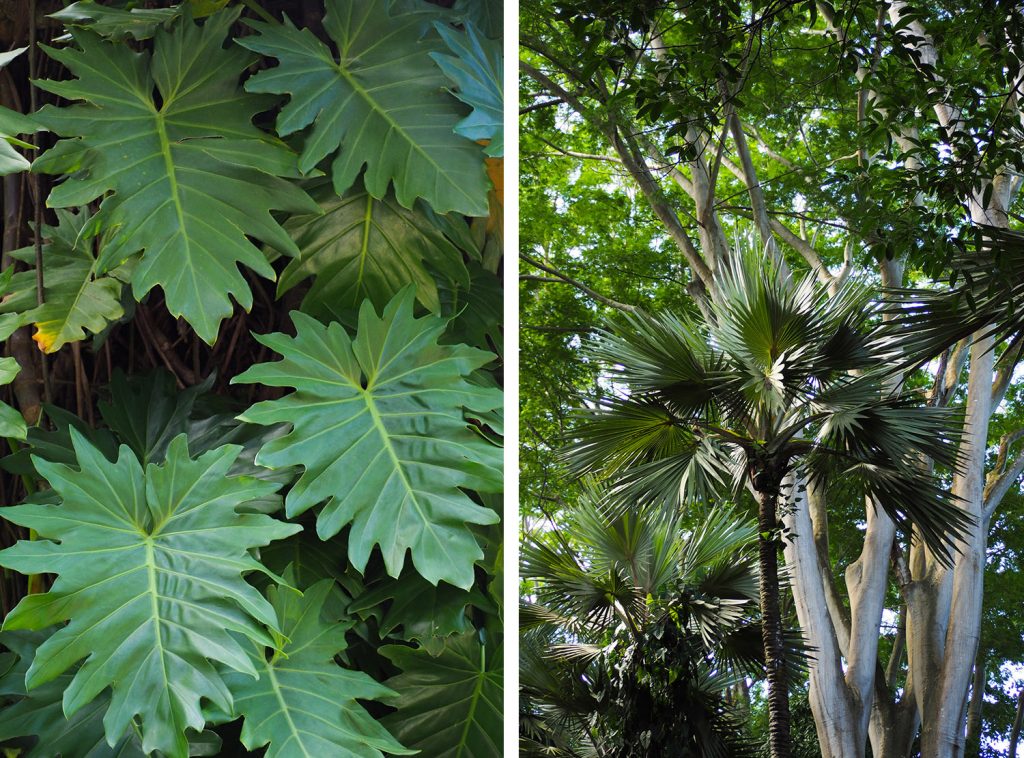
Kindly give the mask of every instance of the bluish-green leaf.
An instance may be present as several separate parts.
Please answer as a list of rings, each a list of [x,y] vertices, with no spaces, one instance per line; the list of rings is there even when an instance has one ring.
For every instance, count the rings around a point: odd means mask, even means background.
[[[313,170],[321,160],[333,154],[331,172],[338,195],[350,189],[365,165],[364,184],[373,197],[383,198],[392,181],[398,202],[409,209],[421,197],[438,213],[456,212],[473,216],[488,216],[487,186],[482,149],[454,133],[456,123],[465,115],[464,108],[444,91],[445,80],[428,55],[443,48],[435,34],[422,34],[423,14],[432,6],[422,3],[423,11],[389,15],[389,0],[326,0],[324,27],[339,55],[307,29],[298,29],[286,18],[283,24],[248,21],[259,34],[238,39],[239,44],[280,61],[278,66],[259,72],[246,83],[247,91],[290,95],[277,120],[277,131],[282,137],[310,127],[299,164],[304,173]]]

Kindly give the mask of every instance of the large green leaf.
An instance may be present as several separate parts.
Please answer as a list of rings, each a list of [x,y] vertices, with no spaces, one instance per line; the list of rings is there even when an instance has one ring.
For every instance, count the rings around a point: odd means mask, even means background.
[[[437,227],[421,208],[408,209],[401,206],[390,192],[378,200],[358,184],[339,198],[328,184],[312,189],[311,194],[321,205],[323,214],[293,216],[284,225],[302,253],[289,263],[281,275],[278,288],[279,294],[287,291],[312,274],[315,278],[303,302],[303,311],[315,315],[336,316],[345,311],[357,309],[367,297],[378,307],[383,307],[396,293],[409,284],[415,284],[418,299],[427,309],[436,312],[440,309],[438,289],[431,271],[436,271],[455,285],[469,286],[469,276],[460,251]]]
[[[338,195],[350,188],[365,165],[364,185],[373,196],[383,198],[392,181],[399,204],[411,209],[416,198],[423,198],[437,213],[457,212],[478,217],[488,215],[487,184],[481,148],[453,132],[456,124],[466,111],[444,91],[446,81],[428,55],[443,48],[435,33],[423,34],[423,20],[430,5],[419,3],[420,9],[389,16],[390,0],[327,0],[324,27],[336,46],[338,56],[308,29],[298,29],[288,20],[279,25],[249,21],[260,35],[238,39],[240,45],[280,60],[279,66],[259,72],[245,84],[248,91],[290,95],[277,120],[277,132],[284,137],[313,124],[298,165],[307,172],[333,152],[332,174]]]
[[[485,151],[488,156],[500,158],[503,154],[502,44],[500,40],[487,39],[470,20],[464,23],[464,32],[457,31],[448,24],[436,23],[436,29],[454,55],[431,53],[432,57],[445,74],[456,86],[455,96],[474,109],[472,113],[455,125],[455,131],[468,139],[490,141]]]
[[[27,427],[21,414],[16,410],[7,404],[0,402],[0,437],[19,439],[25,439],[27,432]],[[1,357],[0,362],[0,386],[10,384],[20,371],[20,366],[14,357]]]
[[[363,592],[354,599],[348,610],[363,617],[377,616],[379,633],[383,636],[394,636],[400,639],[426,642],[437,638],[465,632],[472,627],[467,611],[469,604],[485,605],[486,601],[477,589],[468,592],[445,583],[432,585],[414,572],[407,571],[399,578],[384,578],[368,585]]]
[[[264,627],[277,628],[275,610],[243,577],[243,573],[266,570],[248,552],[301,529],[261,515],[237,513],[236,508],[277,488],[278,484],[225,476],[239,449],[229,445],[191,460],[183,435],[171,442],[165,465],[144,467],[125,445],[114,464],[76,432],[71,433],[79,469],[36,459],[36,467],[62,499],[59,505],[24,504],[3,509],[0,514],[13,523],[35,530],[42,540],[20,542],[0,553],[0,565],[28,574],[51,573],[59,575],[50,592],[24,597],[4,622],[4,629],[39,629],[69,621],[40,646],[25,679],[29,690],[53,680],[85,658],[63,695],[63,708],[69,718],[109,687],[113,696],[104,721],[108,743],[115,744],[140,717],[144,751],[158,750],[174,758],[188,754],[187,728],[202,730],[205,722],[199,703],[204,698],[229,711],[231,697],[214,663],[255,675],[253,663],[232,632],[269,646],[274,642]]]
[[[383,719],[383,723],[404,744],[434,758],[484,758],[502,756],[502,645],[482,645],[478,634],[472,632],[447,639],[442,653],[436,658],[423,649],[401,646],[386,646],[380,651],[403,671],[385,683],[400,694],[395,704],[399,710]]]
[[[23,754],[28,758],[46,758],[57,755],[63,758],[143,758],[145,754],[135,732],[130,730],[113,747],[107,744],[102,719],[110,702],[109,693],[102,694],[68,718],[64,715],[61,704],[63,693],[73,679],[73,672],[68,672],[30,691],[25,690],[25,676],[38,646],[49,636],[43,632],[10,632],[0,635],[0,643],[12,650],[18,659],[14,666],[0,678],[0,697],[15,698],[9,706],[0,708],[0,743],[17,738],[36,737],[36,745]]]
[[[368,301],[360,308],[358,334],[353,340],[338,322],[324,326],[302,313],[292,313],[297,337],[277,333],[257,338],[283,357],[281,361],[254,366],[234,380],[296,389],[281,399],[257,403],[239,418],[259,424],[291,423],[292,432],[264,446],[256,461],[270,467],[301,465],[306,470],[286,496],[286,509],[291,517],[327,500],[318,516],[317,529],[322,538],[330,537],[350,523],[349,560],[362,572],[375,544],[380,546],[389,575],[399,576],[409,549],[416,569],[433,584],[441,580],[468,589],[474,579],[473,565],[483,554],[467,524],[496,523],[498,514],[475,503],[462,489],[497,490],[501,485],[501,451],[469,428],[463,409],[488,410],[501,407],[502,392],[469,383],[467,377],[494,358],[492,354],[462,345],[437,345],[447,323],[437,316],[414,318],[412,287],[393,298],[380,317]]]
[[[307,758],[336,755],[380,758],[382,751],[394,754],[410,754],[389,733],[366,712],[356,699],[379,699],[396,694],[361,672],[344,669],[333,658],[346,648],[345,634],[351,622],[322,618],[322,608],[332,589],[333,580],[327,579],[317,583],[301,594],[288,588],[270,587],[268,595],[281,620],[281,632],[287,640],[270,658],[264,646],[252,646],[250,654],[258,679],[236,673],[226,673],[225,679],[233,695],[236,712],[245,718],[240,738],[247,749],[254,750],[269,744],[266,758]]]
[[[35,250],[29,247],[15,252],[14,257],[34,267],[13,277],[11,299],[4,304],[4,310],[27,308],[21,315],[23,323],[32,323],[37,328],[33,338],[41,349],[48,353],[56,352],[65,344],[86,339],[86,331],[96,334],[101,332],[112,322],[124,316],[121,295],[124,283],[130,279],[133,261],[119,266],[107,275],[100,275],[91,239],[83,232],[92,215],[86,210],[76,214],[66,210],[57,210],[58,226],[43,226],[43,235],[46,241],[42,249],[44,277],[44,303],[38,306],[36,293]]]
[[[87,31],[72,32],[81,49],[48,49],[48,54],[68,68],[75,80],[39,82],[41,87],[66,99],[84,101],[66,108],[44,107],[36,118],[66,139],[35,161],[34,170],[72,174],[48,196],[52,207],[80,206],[105,197],[92,226],[110,231],[99,262],[100,274],[140,250],[144,253],[131,279],[137,299],[158,285],[163,288],[169,312],[185,318],[208,344],[214,341],[221,320],[232,313],[231,295],[247,310],[252,306],[252,294],[237,264],[242,263],[268,279],[275,276],[263,253],[247,237],[253,237],[294,256],[299,252],[270,211],[316,212],[317,206],[296,186],[279,177],[295,174],[295,155],[252,125],[252,117],[272,104],[266,99],[241,92],[238,76],[254,59],[238,46],[223,47],[228,30],[237,15],[236,11],[213,15],[200,27],[187,19],[176,23],[172,31],[157,30],[152,52],[136,52],[126,43],[110,43]]]

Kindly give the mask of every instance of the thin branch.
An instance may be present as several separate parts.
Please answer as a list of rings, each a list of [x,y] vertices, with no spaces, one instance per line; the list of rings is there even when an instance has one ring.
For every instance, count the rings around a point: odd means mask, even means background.
[[[601,294],[586,285],[551,267],[532,258],[524,253],[520,253],[520,258],[537,269],[541,270],[578,289],[592,299],[606,306],[628,313],[634,313],[639,311],[638,307],[628,304],[622,303]]]
[[[612,120],[602,122],[596,121],[580,99],[566,90],[545,74],[530,64],[521,61],[520,68],[553,96],[560,97],[568,104],[602,131],[611,143],[655,212],[701,283],[708,289],[713,285],[712,273],[697,251],[675,213],[665,200],[660,187],[655,180],[635,143],[627,135],[621,135]]]
[[[564,102],[561,98],[554,98],[554,99],[532,104],[532,105],[524,107],[519,110],[519,115],[524,115],[528,113],[548,107],[560,104]]]
[[[997,461],[994,469],[986,478],[983,497],[983,512],[986,522],[990,520],[995,509],[1012,486],[1016,484],[1024,470],[1024,451],[1020,451],[1012,463],[1008,463],[1008,452],[1010,447],[1024,436],[1024,429],[1019,429],[1002,436],[1000,441]]]

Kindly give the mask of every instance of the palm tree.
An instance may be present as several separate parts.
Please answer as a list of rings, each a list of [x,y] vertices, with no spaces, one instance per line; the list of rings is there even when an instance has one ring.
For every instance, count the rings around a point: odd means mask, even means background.
[[[744,677],[763,674],[756,610],[757,585],[754,549],[757,528],[722,507],[709,512],[695,528],[684,529],[677,509],[610,510],[597,491],[589,490],[552,531],[539,531],[525,539],[521,572],[532,600],[521,607],[521,751],[523,755],[596,756],[738,756],[751,753],[737,705],[727,697]]]
[[[919,534],[935,552],[949,560],[947,550],[971,520],[922,462],[922,456],[951,469],[956,467],[960,415],[952,409],[922,406],[916,397],[889,388],[891,368],[904,358],[898,343],[879,321],[880,306],[863,286],[850,282],[831,295],[810,276],[798,281],[778,272],[753,256],[737,254],[718,278],[718,289],[705,319],[668,313],[624,315],[589,345],[589,356],[606,365],[609,395],[590,404],[568,457],[577,473],[607,477],[613,498],[622,503],[678,503],[725,489],[750,489],[758,504],[760,602],[769,694],[770,741],[773,757],[790,757],[789,716],[779,599],[778,552],[781,545],[780,509],[798,489],[803,477],[825,481],[839,477],[856,484],[908,534]]]

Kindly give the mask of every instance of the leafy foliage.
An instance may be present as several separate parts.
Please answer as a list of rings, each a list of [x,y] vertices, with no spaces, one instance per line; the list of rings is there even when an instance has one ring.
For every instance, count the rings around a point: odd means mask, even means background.
[[[19,310],[21,320],[34,324],[36,328],[33,338],[44,352],[53,353],[65,345],[85,339],[88,333],[99,334],[110,324],[123,316],[122,295],[123,285],[130,281],[134,261],[121,265],[102,276],[98,270],[98,259],[91,249],[92,241],[85,232],[91,218],[87,210],[75,215],[65,210],[58,210],[58,226],[44,228],[43,233],[48,240],[42,251],[46,260],[45,299],[41,304],[31,307],[38,302],[34,249],[23,249],[12,253],[12,257],[32,265],[32,269],[19,273],[12,281],[12,291],[3,309],[14,312]]]
[[[20,413],[10,406],[0,403],[0,436],[17,439],[24,439],[27,433],[25,422]],[[13,357],[0,358],[0,386],[8,384],[13,380],[20,370],[18,363]]]
[[[396,647],[438,656],[462,637],[501,639],[501,166],[460,124],[484,124],[459,97],[477,86],[450,81],[434,53],[473,47],[499,61],[500,2],[446,8],[420,0],[271,4],[192,0],[157,8],[79,0],[37,25],[0,23],[0,74],[0,212],[5,269],[0,276],[0,558],[0,752],[41,756],[360,755],[410,755],[421,735],[396,713],[423,688],[456,694],[449,669],[421,663],[406,692],[399,668],[381,652]],[[500,713],[456,706],[433,713],[435,729],[466,748],[500,743]],[[487,698],[500,703],[500,662],[488,661]],[[484,104],[500,111],[500,88]]]
[[[688,523],[676,511],[652,509],[617,513],[604,502],[601,491],[590,489],[585,497],[573,504],[551,534],[540,530],[528,536],[523,547],[521,574],[532,594],[521,610],[521,736],[526,754],[543,755],[546,748],[568,755],[584,754],[583,748],[626,756],[649,754],[656,746],[668,755],[748,755],[752,749],[742,736],[741,711],[727,702],[725,692],[745,677],[763,677],[758,626],[755,616],[757,592],[754,552],[757,529],[726,508],[710,509]]]
[[[79,78],[72,81],[46,81],[39,85],[66,99],[85,102],[66,108],[45,107],[37,116],[46,127],[67,138],[37,160],[34,171],[74,173],[49,196],[52,207],[79,206],[106,195],[93,224],[118,229],[98,260],[101,272],[140,251],[144,252],[131,279],[138,299],[157,286],[162,287],[171,314],[184,317],[208,344],[215,340],[220,321],[232,313],[231,295],[247,310],[252,304],[252,293],[236,264],[242,263],[264,277],[275,277],[272,269],[248,235],[295,255],[299,252],[271,214],[271,210],[315,212],[316,207],[300,189],[279,177],[294,175],[295,158],[286,147],[258,130],[251,121],[269,102],[241,92],[237,77],[253,60],[237,47],[223,48],[225,37],[238,12],[221,12],[201,26],[186,20],[169,32],[157,29],[152,52],[136,53],[126,43],[112,44],[87,31],[72,32],[81,49],[49,49],[49,54]]]
[[[920,405],[912,396],[882,392],[882,379],[895,363],[892,338],[869,322],[879,306],[870,304],[865,290],[852,281],[832,296],[810,275],[796,282],[748,257],[736,257],[721,281],[721,299],[711,306],[714,318],[703,322],[673,314],[624,316],[610,331],[601,332],[591,345],[591,356],[605,364],[616,382],[630,390],[628,397],[612,397],[590,411],[571,455],[577,471],[613,477],[616,497],[634,501],[678,503],[681,497],[701,497],[719,488],[739,489],[749,476],[755,489],[779,487],[785,474],[800,466],[818,481],[841,477],[856,481],[908,535],[914,526],[937,555],[945,555],[971,522],[948,490],[917,465],[919,454],[955,470],[957,466],[957,411]]]
[[[403,672],[388,680],[387,685],[400,694],[394,702],[398,710],[383,721],[405,745],[440,758],[490,757],[502,755],[500,728],[502,717],[501,676],[503,655],[501,644],[488,644],[476,633],[470,632],[445,639],[443,651],[435,656],[426,650],[400,646],[384,647],[381,652]]]
[[[315,316],[334,317],[345,316],[366,298],[380,309],[404,287],[414,282],[418,301],[430,311],[437,312],[440,307],[436,275],[441,274],[454,285],[466,287],[470,278],[460,251],[436,224],[421,203],[413,209],[401,207],[390,192],[380,200],[356,185],[339,198],[328,185],[322,185],[310,192],[321,204],[322,214],[292,216],[284,226],[303,253],[289,262],[280,277],[278,292],[287,292],[309,276],[316,277],[303,299],[303,311]]]
[[[38,737],[36,748],[29,751],[28,756],[39,756],[49,751],[71,758],[77,756],[140,758],[145,755],[134,732],[128,733],[112,747],[107,744],[102,720],[109,703],[109,696],[103,694],[68,718],[64,715],[61,704],[63,693],[73,678],[73,672],[63,674],[46,684],[29,691],[25,691],[25,677],[36,650],[47,638],[47,631],[33,633],[19,632],[4,633],[2,639],[5,646],[11,649],[11,666],[0,679],[0,697],[15,699],[12,704],[2,710],[3,719],[0,723],[0,741],[20,737]]]
[[[269,651],[262,645],[256,645],[249,653],[258,679],[232,672],[224,676],[237,710],[243,717],[242,743],[252,751],[268,744],[267,758],[282,758],[340,753],[355,756],[380,757],[383,751],[392,754],[410,754],[389,733],[365,712],[355,699],[380,699],[394,693],[360,672],[345,670],[333,658],[346,647],[345,633],[350,625],[331,619],[321,619],[321,609],[334,583],[325,579],[308,588],[302,595],[288,587],[271,587],[267,594],[282,623],[276,649]]]
[[[71,716],[109,686],[113,697],[104,720],[108,742],[120,741],[136,715],[142,719],[143,750],[187,756],[186,728],[203,729],[200,698],[208,698],[227,710],[231,699],[211,660],[250,674],[255,670],[229,631],[272,644],[261,624],[274,628],[278,624],[273,610],[242,578],[242,573],[265,570],[246,551],[297,532],[300,527],[275,521],[263,515],[238,515],[236,507],[276,486],[252,480],[223,478],[239,449],[228,446],[191,460],[183,436],[171,443],[166,464],[143,467],[125,446],[113,464],[76,432],[71,435],[80,469],[58,464],[36,463],[61,497],[60,506],[27,504],[6,508],[4,517],[55,541],[22,542],[0,553],[0,565],[27,573],[54,573],[60,576],[49,593],[27,597],[5,618],[4,629],[41,629],[69,619],[69,623],[39,647],[26,676],[26,687],[44,684],[87,657],[64,693],[64,710]]]
[[[295,388],[295,392],[283,398],[256,404],[240,418],[259,424],[291,423],[293,431],[263,447],[256,460],[267,467],[302,465],[305,471],[287,495],[286,508],[293,517],[326,500],[316,519],[321,538],[332,537],[350,522],[349,559],[358,570],[366,566],[373,545],[380,545],[389,574],[399,575],[408,549],[418,572],[434,584],[441,579],[464,588],[473,584],[473,563],[483,556],[467,524],[495,524],[498,515],[472,501],[460,488],[493,491],[500,486],[500,452],[470,427],[465,411],[488,411],[500,406],[500,392],[466,381],[472,372],[492,361],[493,355],[470,347],[437,345],[446,323],[437,317],[414,318],[411,289],[396,296],[379,317],[368,301],[360,308],[358,332],[354,339],[337,323],[324,326],[301,313],[292,314],[298,332],[294,338],[279,333],[258,338],[284,358],[278,362],[254,366],[235,380]]]
[[[449,27],[435,22],[435,28],[455,56],[435,52],[430,54],[442,70],[457,87],[456,96],[465,103],[473,107],[473,112],[455,126],[455,132],[473,140],[488,140],[486,154],[492,157],[503,156],[502,73],[501,45],[498,41],[485,38],[473,23],[465,24],[465,34],[461,34]]]
[[[31,118],[5,107],[0,106],[0,176],[6,175],[22,171],[30,167],[30,162],[12,148],[12,144],[31,149],[33,146],[16,138],[17,134],[33,133],[39,130],[40,126]],[[0,55],[0,69],[4,68],[10,62],[24,52],[28,48],[19,48]]]
[[[306,173],[325,157],[335,153],[331,168],[335,190],[341,194],[351,187],[365,164],[364,186],[374,197],[383,198],[391,182],[399,203],[408,208],[421,197],[438,213],[453,211],[473,216],[487,216],[486,180],[478,148],[454,132],[461,110],[442,94],[443,78],[428,56],[440,47],[434,34],[423,36],[423,16],[415,13],[391,15],[388,0],[328,0],[324,24],[338,52],[338,56],[308,30],[299,30],[287,18],[283,25],[250,22],[260,36],[242,38],[239,43],[252,50],[279,59],[279,67],[258,73],[245,85],[249,92],[289,94],[291,99],[278,116],[277,130],[283,137],[312,125],[298,165]]]

